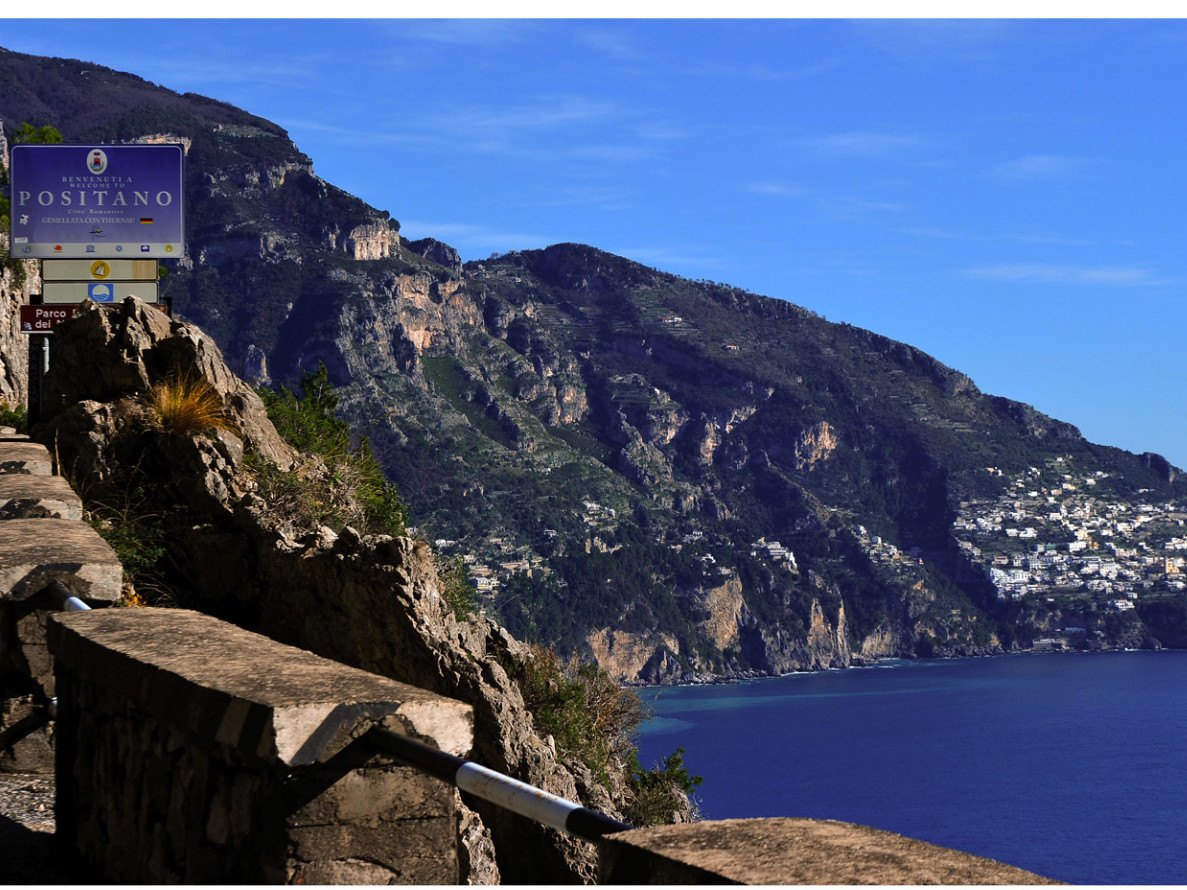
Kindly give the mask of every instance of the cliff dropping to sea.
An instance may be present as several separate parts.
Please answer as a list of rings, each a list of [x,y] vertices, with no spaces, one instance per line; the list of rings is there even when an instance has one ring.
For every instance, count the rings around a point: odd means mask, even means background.
[[[0,52],[0,117],[56,127],[71,141],[173,140],[186,146],[188,256],[168,263],[162,288],[179,318],[194,322],[218,345],[231,369],[253,384],[294,389],[324,364],[343,418],[363,436],[411,509],[418,532],[450,560],[460,560],[484,612],[514,634],[598,661],[624,682],[666,683],[844,666],[883,657],[1000,653],[1044,645],[1072,648],[1183,645],[1187,605],[1180,523],[1187,515],[1187,482],[1164,458],[1088,443],[1075,426],[1005,397],[983,393],[966,375],[905,343],[828,320],[803,307],[720,283],[683,279],[585,245],[560,244],[463,263],[454,248],[434,239],[406,242],[395,218],[323,180],[282,128],[246,111],[89,64]]]

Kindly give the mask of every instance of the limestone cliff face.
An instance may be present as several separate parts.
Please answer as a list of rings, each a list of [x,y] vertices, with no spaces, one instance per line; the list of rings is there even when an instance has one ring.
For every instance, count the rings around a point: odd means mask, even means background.
[[[659,685],[677,680],[687,672],[679,661],[680,651],[679,641],[672,635],[662,635],[631,633],[609,628],[602,628],[591,633],[587,638],[587,642],[598,665],[621,682],[640,682]]]
[[[813,600],[811,610],[811,623],[808,635],[807,647],[813,658],[812,669],[848,666],[851,660],[845,625],[844,607],[840,606],[835,624],[828,620],[819,601]]]
[[[699,622],[699,626],[718,649],[724,651],[738,646],[740,637],[741,629],[752,621],[742,595],[742,586],[739,578],[731,577],[723,584],[703,591],[698,603],[699,610],[709,616]]]
[[[859,653],[863,659],[873,660],[881,658],[893,657],[902,651],[902,633],[896,633],[890,626],[888,622],[881,622],[875,630],[861,641]]]
[[[826,421],[821,421],[803,432],[796,443],[794,449],[794,456],[796,469],[813,469],[817,463],[826,460],[836,449],[839,443],[834,431]]]
[[[835,617],[830,619],[821,600],[812,600],[807,640],[800,639],[776,623],[760,624],[745,604],[740,581],[735,577],[717,586],[701,588],[688,593],[692,612],[703,617],[696,623],[700,639],[709,641],[724,657],[716,663],[705,659],[681,643],[675,635],[650,632],[626,632],[605,627],[589,634],[585,640],[598,664],[621,681],[657,685],[668,683],[697,682],[716,676],[754,676],[757,664],[763,673],[776,674],[798,671],[849,667],[854,661],[848,639],[848,630],[843,606],[839,606]],[[889,648],[881,655],[891,655],[900,650]],[[872,658],[863,645],[862,655]]]
[[[348,302],[337,319],[338,330],[335,341],[342,365],[349,368],[351,379],[394,373],[408,374],[422,380],[420,359],[431,346],[455,343],[465,329],[480,322],[479,312],[458,281],[440,281],[424,273],[385,278],[375,291],[364,291],[359,298]]]

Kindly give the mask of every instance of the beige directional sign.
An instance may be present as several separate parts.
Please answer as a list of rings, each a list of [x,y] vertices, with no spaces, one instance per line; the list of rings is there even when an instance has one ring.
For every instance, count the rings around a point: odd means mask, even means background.
[[[154,281],[44,281],[42,287],[42,296],[44,304],[75,304],[88,299],[101,303],[119,302],[129,295],[133,295],[148,303],[158,303],[158,283]]]
[[[154,260],[93,259],[45,259],[42,265],[42,278],[46,281],[66,281],[75,282],[98,281],[156,281],[158,277],[158,263]]]

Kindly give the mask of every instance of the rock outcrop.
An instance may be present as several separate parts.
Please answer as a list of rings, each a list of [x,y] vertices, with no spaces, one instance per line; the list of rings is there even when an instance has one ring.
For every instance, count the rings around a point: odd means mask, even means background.
[[[29,336],[20,332],[19,317],[21,306],[28,305],[30,294],[40,291],[40,265],[34,261],[8,259],[8,232],[0,232],[0,271],[0,408],[23,406],[28,400],[29,376],[28,362]]]
[[[554,746],[538,736],[509,667],[532,656],[526,647],[486,618],[459,622],[445,603],[432,549],[422,540],[381,536],[365,538],[349,526],[337,534],[324,527],[302,537],[256,493],[244,464],[244,452],[286,467],[300,458],[277,435],[258,396],[227,369],[216,346],[193,325],[175,322],[133,298],[116,307],[93,306],[58,328],[58,353],[64,357],[47,378],[48,414],[33,436],[55,447],[85,489],[97,490],[121,478],[118,464],[134,456],[138,470],[165,476],[161,492],[177,502],[170,509],[184,512],[186,527],[175,556],[188,580],[187,603],[315,653],[470,703],[475,710],[475,760],[569,799],[582,797],[619,817],[605,788],[559,763]],[[463,818],[462,843],[473,881],[545,882],[593,880],[596,859],[591,846],[483,803]],[[242,435],[145,433],[137,405],[154,382],[179,373],[199,376],[214,388]]]

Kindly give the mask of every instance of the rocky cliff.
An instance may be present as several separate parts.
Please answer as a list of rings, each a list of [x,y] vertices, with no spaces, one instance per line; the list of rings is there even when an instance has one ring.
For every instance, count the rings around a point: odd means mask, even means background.
[[[603,785],[578,763],[562,764],[554,744],[537,734],[518,684],[507,671],[532,658],[531,650],[488,619],[459,620],[445,604],[435,556],[425,541],[405,537],[363,536],[348,525],[337,534],[325,527],[302,528],[277,502],[259,494],[249,465],[263,459],[299,474],[309,469],[303,458],[278,436],[254,390],[228,371],[217,345],[195,325],[172,321],[157,310],[131,299],[115,308],[92,307],[57,329],[55,363],[46,381],[46,413],[33,436],[55,450],[63,470],[92,505],[117,502],[128,512],[151,519],[155,541],[167,548],[179,582],[168,596],[316,653],[471,703],[475,712],[475,760],[569,799],[579,799],[621,818],[624,788],[620,773]],[[467,816],[461,840],[473,883],[591,880],[595,863],[592,847],[484,804]],[[216,392],[234,431],[164,431],[145,424],[146,398],[154,385],[169,379],[202,380]],[[141,597],[129,589],[130,603]]]

